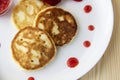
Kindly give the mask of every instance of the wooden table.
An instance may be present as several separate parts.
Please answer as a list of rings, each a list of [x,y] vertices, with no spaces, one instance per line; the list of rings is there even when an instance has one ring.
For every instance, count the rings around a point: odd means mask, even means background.
[[[114,21],[114,29],[112,37],[109,45],[105,53],[102,58],[95,67],[80,79],[78,80],[120,80],[120,41],[119,43],[120,39],[120,0],[112,0],[113,4],[115,20]]]

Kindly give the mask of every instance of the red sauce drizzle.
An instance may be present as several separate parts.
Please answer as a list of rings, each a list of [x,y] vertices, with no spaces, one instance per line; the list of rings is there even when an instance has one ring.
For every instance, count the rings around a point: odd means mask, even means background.
[[[92,8],[92,6],[90,5],[86,5],[84,8],[85,13],[87,13],[91,12]]]
[[[82,0],[75,0],[73,1],[80,2],[84,0]]]
[[[88,46],[89,48],[91,44],[90,41],[84,41],[83,45],[88,48]]]
[[[35,80],[34,77],[29,77],[28,80]]]
[[[4,13],[6,10],[6,9],[8,6],[10,2],[10,0],[0,0],[0,14]]]
[[[68,67],[72,68],[76,67],[79,63],[78,59],[74,57],[72,57],[68,59],[67,62]]]
[[[96,28],[92,25],[89,25],[88,28],[88,30],[92,31]]]

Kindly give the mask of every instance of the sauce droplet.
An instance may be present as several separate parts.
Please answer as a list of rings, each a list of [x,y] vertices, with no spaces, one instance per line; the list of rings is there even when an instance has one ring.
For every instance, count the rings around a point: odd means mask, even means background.
[[[28,80],[35,80],[34,77],[29,77]]]
[[[88,28],[88,30],[92,31],[96,28],[92,25],[89,25]]]
[[[76,67],[79,63],[78,59],[74,57],[72,57],[68,59],[67,62],[68,67],[72,68]]]
[[[84,0],[82,0],[75,0],[73,1],[80,2]]]
[[[85,13],[87,13],[91,12],[92,8],[91,5],[86,5],[84,8]]]
[[[84,41],[83,45],[86,47],[90,47],[91,44],[90,41]]]

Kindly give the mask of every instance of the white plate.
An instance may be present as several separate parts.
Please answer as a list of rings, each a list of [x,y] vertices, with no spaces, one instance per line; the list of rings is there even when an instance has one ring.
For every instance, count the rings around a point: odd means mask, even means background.
[[[74,15],[78,25],[78,32],[74,40],[70,43],[58,49],[57,55],[54,61],[53,61],[43,69],[41,70],[36,71],[28,72],[21,70],[18,66],[13,60],[11,56],[10,45],[13,38],[17,31],[17,30],[10,20],[11,15],[11,11],[12,9],[6,14],[4,16],[0,17],[0,41],[1,45],[0,50],[0,80],[27,80],[28,77],[32,76],[36,79],[34,80],[74,80],[79,78],[89,71],[100,59],[104,53],[104,52],[106,49],[110,40],[113,28],[113,11],[112,7],[111,0],[85,0],[81,2],[76,2],[72,0],[64,0],[57,6],[64,8],[64,9],[69,11]],[[69,57],[76,57],[79,61],[79,65],[74,68],[69,68],[66,63]],[[85,13],[84,10],[85,5],[89,5],[88,4],[92,6],[92,11],[89,13]],[[83,46],[83,42],[86,40],[88,40],[91,42],[91,46],[88,48],[87,48]],[[94,25],[95,28],[94,31],[89,31],[88,28],[89,25]],[[16,1],[18,0],[13,0]]]

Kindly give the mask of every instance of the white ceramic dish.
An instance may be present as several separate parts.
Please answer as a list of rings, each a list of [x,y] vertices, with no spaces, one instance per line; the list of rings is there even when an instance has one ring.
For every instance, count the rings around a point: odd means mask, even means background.
[[[12,23],[10,18],[12,9],[6,14],[5,15],[0,17],[0,80],[27,80],[28,77],[32,76],[36,79],[34,80],[75,80],[79,78],[89,71],[100,59],[104,53],[109,43],[111,36],[113,28],[113,10],[111,0],[85,0],[81,2],[76,2],[72,0],[64,0],[57,6],[64,8],[64,9],[69,11],[74,15],[78,25],[78,32],[74,40],[70,43],[58,49],[57,55],[54,61],[53,61],[43,69],[41,70],[29,72],[24,71],[19,68],[17,64],[13,61],[12,56],[10,49],[11,40],[12,40],[14,36],[17,32],[18,31]],[[69,68],[66,63],[69,57],[76,57],[79,61],[79,65],[74,68]],[[90,5],[92,6],[92,10],[90,13],[86,13],[84,12],[84,8],[86,5]],[[86,40],[88,40],[91,42],[91,46],[88,48],[87,48],[83,46],[83,42]],[[95,29],[93,31],[89,31],[88,28],[89,25],[94,25]],[[13,0],[16,1],[18,0]]]

